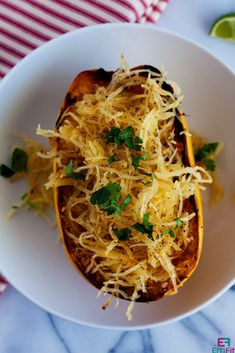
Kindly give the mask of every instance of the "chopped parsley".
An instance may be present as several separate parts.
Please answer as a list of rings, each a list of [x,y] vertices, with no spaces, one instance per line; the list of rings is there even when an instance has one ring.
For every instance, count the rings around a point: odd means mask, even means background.
[[[212,172],[215,171],[216,167],[215,161],[211,159],[207,159],[202,163],[204,163],[207,169],[208,170]]]
[[[138,169],[140,161],[143,160],[147,160],[148,156],[149,158],[149,153],[147,152],[143,154],[138,156],[138,155],[131,154],[132,160],[132,165],[136,171]]]
[[[9,178],[15,174],[15,172],[10,168],[4,164],[1,164],[0,167],[0,175],[6,178]]]
[[[113,154],[112,155],[108,157],[107,162],[110,164],[114,162],[115,160],[115,156],[116,154],[115,153]]]
[[[182,226],[183,222],[181,218],[177,218],[174,220],[176,224],[176,228],[180,228]]]
[[[105,142],[108,143],[112,142],[116,143],[119,148],[123,143],[127,148],[139,151],[141,150],[142,139],[134,135],[134,129],[132,126],[128,126],[126,129],[122,129],[115,127],[114,126],[111,130],[107,130],[103,133],[105,133]]]
[[[129,193],[119,205],[118,202],[121,197],[121,188],[119,184],[115,183],[110,183],[95,192],[91,194],[90,202],[93,204],[98,204],[99,208],[103,210],[109,215],[116,214],[114,215],[119,216],[120,214],[127,206],[131,201],[132,197]]]
[[[26,152],[18,148],[15,148],[12,155],[12,162],[11,167],[14,172],[26,172],[27,170],[27,168],[28,156]]]
[[[132,200],[132,196],[129,194],[128,194],[118,207],[118,211],[119,213],[125,209],[131,201]]]
[[[129,237],[131,233],[131,230],[129,228],[125,228],[121,229],[113,228],[113,231],[119,240],[129,240]]]
[[[168,234],[173,238],[177,237],[176,236],[176,234],[174,233],[175,232],[170,229],[165,229],[162,233],[161,235],[163,236],[167,234]]]
[[[152,233],[153,233],[153,226],[149,221],[150,214],[145,214],[143,217],[143,223],[135,223],[133,226],[134,229],[144,234],[147,234],[148,238],[152,240],[154,240]]]
[[[207,169],[208,170],[212,172],[215,171],[216,165],[214,160],[208,157],[210,157],[214,154],[219,144],[218,142],[214,142],[216,143],[211,143],[205,144],[195,153],[195,157],[196,161],[202,161]]]
[[[21,196],[21,200],[24,200],[28,195],[27,191],[26,193],[25,193]]]
[[[26,172],[27,170],[28,156],[26,152],[18,148],[15,148],[12,154],[11,161],[11,167],[6,166],[5,164],[1,164],[0,167],[0,175],[4,177],[9,178],[15,174],[15,173]]]
[[[66,176],[76,180],[84,180],[86,176],[84,172],[74,172],[73,169],[73,160],[70,160],[69,164],[66,166],[65,171]]]
[[[35,210],[39,210],[39,209],[38,205],[29,200],[27,201],[26,202],[26,203],[30,208]]]
[[[215,152],[219,144],[218,142],[214,143],[211,143],[205,144],[196,152],[195,157],[198,161],[205,159],[203,158],[208,158],[209,156]]]

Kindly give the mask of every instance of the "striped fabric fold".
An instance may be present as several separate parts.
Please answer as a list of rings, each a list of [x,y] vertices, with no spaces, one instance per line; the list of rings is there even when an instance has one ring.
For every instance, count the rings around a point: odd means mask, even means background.
[[[20,60],[31,51],[49,40],[69,31],[86,26],[111,22],[155,23],[165,8],[169,0],[0,0],[0,79]]]
[[[0,296],[6,288],[8,283],[7,282],[4,278],[4,277],[0,275]]]

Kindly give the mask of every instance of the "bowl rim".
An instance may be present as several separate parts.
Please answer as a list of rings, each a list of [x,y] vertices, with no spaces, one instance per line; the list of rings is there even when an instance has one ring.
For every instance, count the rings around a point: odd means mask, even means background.
[[[207,48],[196,41],[181,34],[176,33],[171,30],[156,27],[156,25],[131,23],[106,23],[104,24],[98,24],[77,29],[68,32],[48,41],[29,53],[12,68],[4,77],[0,82],[0,92],[4,89],[4,85],[11,80],[15,73],[22,68],[20,67],[29,61],[30,61],[41,52],[46,50],[50,47],[56,46],[58,42],[74,36],[78,33],[85,32],[94,31],[101,28],[116,28],[117,30],[120,28],[129,28],[134,29],[136,28],[159,33],[165,34],[174,38],[179,39],[184,42],[193,46],[194,48],[203,52],[218,64],[231,75],[235,77],[235,73],[228,65],[224,63],[218,58]],[[7,275],[3,271],[3,275],[7,278],[14,288],[16,289],[32,302],[36,304],[46,311],[59,317],[70,321],[76,323],[82,324],[90,327],[107,329],[132,331],[139,329],[139,330],[157,327],[167,324],[179,321],[199,311],[216,300],[228,290],[231,286],[235,284],[235,277],[225,286],[202,304],[175,317],[158,322],[144,325],[135,324],[131,326],[109,326],[105,324],[95,324],[83,320],[79,320],[72,318],[68,315],[58,312],[47,305],[39,303],[19,285],[15,285]]]

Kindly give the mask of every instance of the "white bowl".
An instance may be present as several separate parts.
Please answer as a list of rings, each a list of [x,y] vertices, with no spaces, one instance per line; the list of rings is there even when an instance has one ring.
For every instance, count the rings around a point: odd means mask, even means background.
[[[219,205],[213,209],[204,206],[205,226],[203,251],[198,269],[183,287],[178,294],[159,301],[146,304],[139,303],[135,305],[132,321],[128,322],[125,313],[128,302],[122,300],[118,308],[114,310],[114,303],[106,312],[101,309],[104,298],[96,298],[97,290],[80,276],[66,257],[61,245],[58,244],[56,231],[49,228],[45,222],[25,212],[19,213],[10,221],[4,220],[4,214],[12,204],[25,190],[22,185],[12,185],[1,177],[0,184],[1,197],[0,202],[0,269],[13,285],[26,296],[45,309],[60,316],[76,322],[102,327],[131,329],[142,328],[164,323],[184,317],[199,309],[216,298],[234,282],[235,274],[235,255],[234,207],[232,205],[232,195],[235,191],[235,165],[234,160],[235,142],[235,107],[234,103],[235,81],[233,73],[209,53],[195,44],[171,33],[159,30],[150,26],[123,24],[107,25],[89,27],[69,33],[47,43],[22,60],[3,80],[0,89],[1,124],[0,135],[1,146],[0,153],[0,161],[7,161],[13,141],[12,133],[35,135],[35,128],[39,123],[45,128],[53,128],[60,104],[70,83],[78,72],[86,69],[103,67],[107,70],[112,70],[118,67],[120,54],[124,54],[130,65],[150,64],[159,68],[163,64],[168,73],[169,79],[174,80],[181,86],[184,97],[184,111],[190,114],[188,121],[191,128],[214,141],[224,141],[225,147],[218,164],[219,176],[226,193]]]

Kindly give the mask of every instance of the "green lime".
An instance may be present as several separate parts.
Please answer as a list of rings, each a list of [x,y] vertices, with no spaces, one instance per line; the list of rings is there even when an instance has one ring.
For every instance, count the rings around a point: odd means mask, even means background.
[[[234,42],[235,44],[235,13],[230,13],[225,15],[218,18],[213,24],[210,30],[209,34],[214,37]]]

